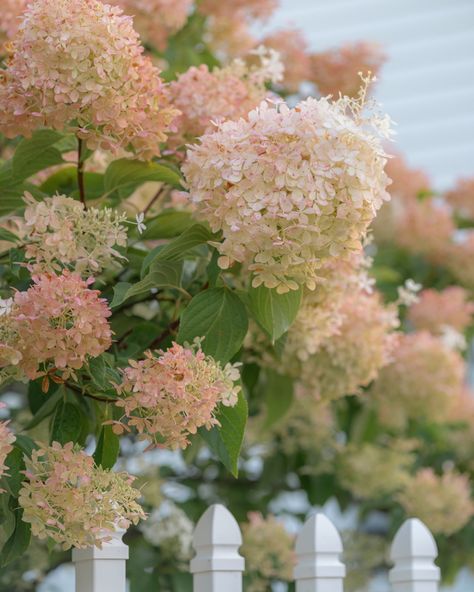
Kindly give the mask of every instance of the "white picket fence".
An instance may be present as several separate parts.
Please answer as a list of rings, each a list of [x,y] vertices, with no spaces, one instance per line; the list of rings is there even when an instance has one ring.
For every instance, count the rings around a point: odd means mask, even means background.
[[[194,592],[243,592],[242,580],[245,563],[239,552],[242,541],[240,529],[233,515],[223,505],[213,505],[202,516],[195,529],[193,544],[196,554],[190,565],[194,580]],[[309,518],[298,535],[295,548],[297,560],[294,575],[297,592],[343,592],[346,569],[341,560],[343,545],[337,529],[325,515],[318,513]],[[390,580],[393,592],[438,592],[440,571],[434,562],[437,556],[437,548],[433,536],[424,524],[417,519],[409,519],[401,526],[392,544],[390,556],[394,566],[390,571]],[[76,572],[76,592],[126,592],[126,562],[129,556],[128,548],[122,541],[123,531],[101,549],[93,548],[72,551]]]

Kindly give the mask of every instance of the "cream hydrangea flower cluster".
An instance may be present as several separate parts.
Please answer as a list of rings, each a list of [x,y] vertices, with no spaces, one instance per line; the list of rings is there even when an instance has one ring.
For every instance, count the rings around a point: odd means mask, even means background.
[[[159,154],[159,143],[165,141],[171,122],[177,114],[175,109],[169,106],[164,85],[150,59],[145,56],[137,34],[133,28],[131,18],[123,15],[120,9],[95,0],[37,0],[28,6],[18,32],[12,43],[10,58],[0,80],[0,126],[8,138],[18,135],[30,136],[35,129],[46,127],[74,132],[92,149],[100,148],[114,151],[131,146],[140,157],[147,159]]]
[[[58,370],[64,379],[74,375],[74,370],[80,369],[89,358],[98,356],[110,347],[112,333],[107,319],[111,314],[105,299],[100,299],[98,290],[92,290],[88,287],[93,280],[84,280],[78,275],[65,270],[60,276],[46,274],[33,276],[33,284],[26,292],[16,292],[10,319],[17,336],[17,348],[21,357],[17,363],[28,378],[32,380],[53,370]],[[10,358],[10,363],[17,361]]]
[[[286,581],[291,581],[295,561],[295,557],[293,549],[294,537],[285,529],[284,525],[273,516],[265,518],[259,513],[254,512],[248,514],[248,522],[242,525],[243,543],[241,551],[246,561],[246,573],[250,576],[247,588],[248,592],[266,592],[269,588],[270,582],[275,580]]]
[[[124,415],[120,421],[109,421],[118,435],[135,427],[141,439],[149,441],[151,446],[175,448],[186,448],[189,442],[188,436],[196,433],[198,428],[203,426],[209,429],[220,422],[214,417],[219,404],[231,407],[236,405],[240,388],[234,384],[239,378],[239,372],[236,366],[228,364],[223,368],[211,356],[206,356],[197,344],[191,347],[185,347],[173,342],[172,347],[165,351],[159,350],[155,356],[152,352],[146,352],[146,359],[139,361],[130,360],[130,366],[123,370],[123,382],[116,386],[117,392],[123,396],[116,404],[124,410]]]
[[[429,331],[435,334],[442,334],[444,327],[450,327],[462,333],[469,327],[472,322],[474,311],[474,304],[469,298],[469,294],[465,289],[460,286],[451,286],[441,291],[430,289],[424,290],[420,293],[418,301],[410,307],[407,317],[416,329]]]
[[[56,442],[50,446],[34,450],[31,459],[26,458],[26,478],[19,495],[19,504],[24,509],[23,520],[31,525],[32,533],[41,539],[51,538],[65,549],[72,547],[83,548],[95,545],[100,548],[104,542],[108,541],[117,528],[126,529],[132,524],[136,524],[146,516],[137,501],[141,492],[132,486],[134,478],[125,472],[117,473],[94,466],[94,460],[83,451],[75,448],[72,442],[62,446]]]
[[[0,45],[7,40],[12,39],[17,32],[20,22],[20,18],[27,6],[29,0],[2,0],[2,5],[0,13]],[[0,48],[0,56],[3,52],[1,46]]]
[[[390,495],[403,488],[409,478],[409,471],[414,461],[414,456],[407,450],[391,442],[389,446],[383,446],[371,443],[355,444],[349,444],[341,449],[336,461],[336,473],[342,485],[358,498],[367,499],[379,498]]]
[[[277,289],[280,294],[297,288],[300,283],[314,290],[316,273],[325,259],[359,251],[368,226],[388,195],[385,190],[388,180],[384,170],[386,159],[381,143],[381,135],[389,135],[388,120],[375,114],[363,115],[364,90],[356,102],[346,98],[334,102],[310,98],[291,109],[284,104],[274,106],[264,103],[249,113],[247,120],[227,121],[218,126],[216,131],[202,136],[201,143],[190,148],[183,169],[189,186],[191,202],[196,205],[198,218],[208,221],[213,231],[222,231],[224,241],[216,245],[220,252],[219,266],[224,269],[236,262],[247,263],[254,274],[253,285]]]
[[[372,386],[371,393],[375,400],[380,420],[384,426],[403,429],[410,420],[440,421],[445,418],[452,403],[462,390],[465,366],[462,356],[457,352],[447,348],[439,338],[425,331],[401,335],[398,344],[393,354],[391,363],[383,368]]]
[[[419,470],[409,481],[402,492],[398,496],[398,500],[409,516],[415,516],[424,522],[433,533],[451,535],[466,525],[474,514],[474,504],[471,497],[471,489],[472,485],[467,475],[461,474],[451,470],[445,472],[441,475],[436,474],[431,467]]]
[[[15,437],[13,433],[9,430],[7,421],[0,421],[0,479],[6,474],[7,468],[5,464],[6,459],[8,455],[13,449],[12,445],[15,441]],[[0,403],[0,409],[6,406],[2,403]],[[4,491],[0,487],[0,494]]]
[[[360,72],[366,75],[370,73],[374,75],[378,73],[386,59],[381,47],[376,43],[358,42],[347,44],[337,49],[332,49],[324,52],[312,54],[311,59],[312,81],[314,81],[322,95],[330,94],[337,97],[340,93],[352,97],[357,96],[360,85]]]
[[[127,231],[123,223],[126,219],[126,215],[115,212],[109,208],[98,209],[93,207],[86,209],[81,202],[63,195],[48,197],[39,202],[27,193],[25,199],[27,206],[24,213],[25,226],[23,239],[26,243],[26,257],[29,261],[28,267],[34,274],[51,271],[59,272],[64,268],[70,268],[83,276],[96,275],[102,271],[117,266],[117,260],[125,258],[114,247],[125,247],[127,243]]]
[[[249,112],[257,107],[267,94],[264,82],[280,80],[283,68],[274,50],[265,50],[258,57],[257,63],[249,66],[242,60],[235,60],[225,68],[215,68],[210,72],[207,65],[192,67],[170,84],[170,94],[174,104],[182,114],[176,121],[178,132],[177,137],[171,138],[174,144],[183,143],[187,140],[193,141],[199,136],[214,129],[216,122],[231,119],[245,118]],[[268,62],[274,66],[269,68]]]
[[[293,364],[289,369],[298,381],[297,388],[302,396],[313,396],[318,399],[331,400],[350,394],[356,394],[376,378],[381,368],[388,364],[398,339],[398,334],[394,332],[399,323],[396,309],[384,306],[379,294],[360,291],[347,296],[339,311],[344,319],[337,333],[324,341],[318,351],[301,364]]]
[[[167,41],[170,36],[178,31],[184,26],[193,3],[193,0],[114,0],[110,3],[119,5],[123,9],[125,13],[133,17],[134,26],[139,33],[143,41],[151,43],[155,48],[161,51],[166,49]]]

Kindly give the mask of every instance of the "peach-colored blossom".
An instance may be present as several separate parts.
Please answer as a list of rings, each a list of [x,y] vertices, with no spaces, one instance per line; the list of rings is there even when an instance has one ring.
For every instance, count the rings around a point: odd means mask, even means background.
[[[203,14],[217,18],[230,19],[248,18],[261,19],[269,18],[278,5],[278,0],[232,0],[232,2],[217,0],[200,0],[198,6],[198,10]]]
[[[134,27],[139,33],[143,41],[150,43],[157,49],[161,51],[165,50],[169,37],[184,27],[194,0],[113,0],[110,4],[116,4],[120,6],[126,14],[132,16]]]
[[[445,199],[457,210],[463,215],[474,219],[474,177],[471,178],[465,178],[459,179],[455,186],[445,194]]]
[[[0,14],[0,45],[5,41],[13,38],[17,31],[21,21],[21,16],[30,0],[2,0],[2,4]],[[0,46],[0,54],[3,53]]]
[[[330,94],[336,97],[340,94],[350,96],[356,96],[360,87],[360,78],[359,73],[376,75],[381,68],[386,58],[384,53],[378,44],[365,42],[347,43],[339,48],[311,55],[312,69],[312,78],[322,95]]]
[[[368,226],[388,195],[385,190],[388,180],[383,170],[386,159],[379,136],[389,134],[387,118],[371,114],[362,114],[364,92],[359,102],[344,98],[334,103],[324,98],[319,100],[310,98],[290,110],[284,103],[274,107],[264,102],[244,120],[223,122],[215,131],[202,136],[201,143],[190,147],[183,169],[190,189],[190,199],[197,207],[196,217],[207,221],[215,232],[222,231],[224,242],[215,244],[220,253],[219,266],[225,269],[235,262],[246,263],[254,276],[253,285],[277,289],[280,294],[297,288],[300,283],[311,289],[315,288],[318,269],[327,258],[340,257],[359,250]],[[353,117],[346,114],[352,109]]]
[[[391,363],[381,370],[371,390],[371,394],[374,398],[381,424],[402,430],[410,420],[421,421],[444,421],[453,399],[462,391],[465,368],[463,358],[458,352],[448,349],[439,338],[425,331],[401,335]]]
[[[311,79],[311,59],[308,50],[307,43],[301,31],[297,29],[284,29],[268,35],[262,40],[262,44],[279,52],[284,66],[284,87],[291,92],[298,92],[301,83]]]
[[[29,194],[25,194],[25,200],[27,204],[24,212],[25,230],[23,238],[26,243],[26,257],[29,269],[34,273],[38,273],[54,271],[59,272],[64,268],[69,268],[87,277],[91,274],[99,274],[102,270],[117,267],[117,260],[124,259],[115,247],[125,247],[127,243],[127,232],[123,223],[127,217],[107,208],[99,209],[92,207],[85,209],[84,205],[79,201],[63,195],[48,197],[38,202]]]
[[[133,427],[138,431],[140,439],[149,441],[152,446],[160,446],[174,448],[186,448],[189,442],[189,435],[196,433],[198,428],[203,427],[210,429],[219,423],[215,416],[219,404],[226,406],[233,406],[237,403],[240,387],[234,384],[240,376],[236,366],[228,364],[223,368],[213,358],[205,355],[197,344],[192,347],[184,347],[175,343],[166,351],[158,351],[156,356],[151,352],[146,352],[145,360],[137,361],[130,360],[130,366],[123,370],[123,382],[115,388],[122,397],[116,404],[125,412],[120,421],[110,421],[117,433],[129,432]]]
[[[112,7],[97,0],[37,0],[28,6],[18,32],[11,44],[11,54],[0,80],[0,126],[7,137],[28,136],[38,128],[47,127],[76,133],[92,149],[100,148],[114,151],[131,146],[140,157],[147,159],[159,154],[159,143],[164,142],[177,111],[169,106],[164,85],[150,59],[144,55],[130,17],[124,16],[118,7]]]
[[[408,312],[408,318],[415,328],[419,330],[425,329],[435,334],[439,334],[443,332],[443,327],[448,326],[453,328],[460,332],[464,332],[471,323],[474,312],[474,303],[470,301],[468,292],[460,286],[451,286],[441,291],[432,289],[424,290],[419,294],[419,300],[411,306]]]
[[[291,581],[296,558],[293,550],[294,538],[274,516],[263,517],[260,513],[253,512],[248,514],[248,521],[242,525],[243,543],[241,551],[246,561],[246,571],[249,577],[247,592],[266,592],[269,588],[270,583],[276,580],[283,581]]]
[[[97,357],[110,347],[112,333],[107,319],[111,314],[105,299],[99,297],[99,291],[88,288],[92,280],[84,280],[77,274],[66,270],[59,276],[48,274],[33,276],[33,284],[26,292],[15,292],[12,314],[18,336],[19,348],[22,358],[19,364],[29,379],[34,379],[56,369],[66,378],[84,365],[89,358]]]
[[[73,546],[77,548],[86,548],[94,545],[100,548],[118,528],[126,530],[131,524],[136,524],[146,516],[137,501],[141,492],[132,486],[134,478],[126,473],[116,473],[95,466],[94,460],[83,451],[74,447],[72,441],[62,446],[55,441],[50,447],[42,447],[33,451],[31,458],[25,458],[26,468],[26,478],[20,491],[19,502],[24,511],[23,520],[31,525],[32,533],[41,539],[49,538],[61,544],[64,550]]]
[[[409,516],[416,517],[423,521],[433,533],[451,535],[465,526],[474,514],[474,506],[471,496],[471,489],[472,485],[467,475],[461,474],[454,471],[446,471],[441,475],[437,475],[432,468],[422,468],[409,481],[402,492],[398,496],[398,500]]]
[[[391,184],[387,188],[393,199],[400,199],[406,202],[415,201],[420,194],[430,191],[431,183],[429,177],[423,170],[414,168],[408,165],[404,157],[400,154],[396,154],[387,160],[385,171],[391,180]]]
[[[257,45],[257,40],[253,34],[247,21],[243,19],[223,18],[214,18],[212,17],[208,19],[206,31],[204,37],[207,44],[223,63],[233,58],[240,57],[245,55]]]

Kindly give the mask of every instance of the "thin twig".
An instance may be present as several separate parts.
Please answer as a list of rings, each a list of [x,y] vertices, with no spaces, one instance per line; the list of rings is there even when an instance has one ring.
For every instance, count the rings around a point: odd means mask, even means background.
[[[150,345],[149,347],[150,349],[155,348],[171,334],[179,325],[179,318],[171,323],[170,324]]]
[[[166,189],[166,187],[160,187],[160,188],[142,212],[146,215],[148,213],[151,208],[157,201],[164,192]]]

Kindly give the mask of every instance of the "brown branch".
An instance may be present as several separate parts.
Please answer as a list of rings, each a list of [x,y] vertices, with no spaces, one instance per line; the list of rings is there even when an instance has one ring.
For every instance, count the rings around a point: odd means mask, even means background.
[[[149,348],[151,349],[155,348],[171,334],[179,325],[179,318],[171,323],[170,324],[150,345]]]

